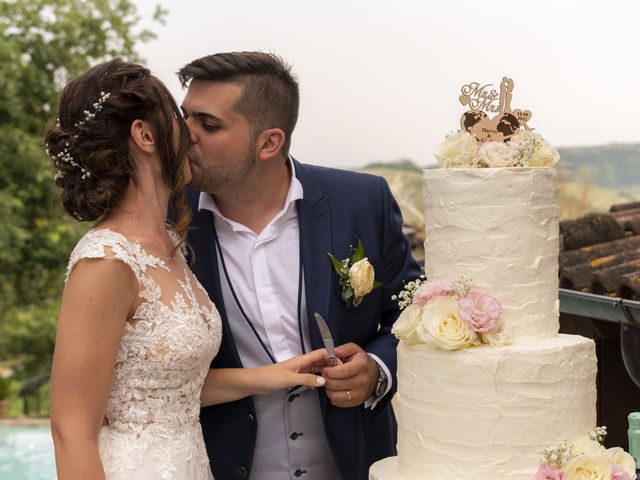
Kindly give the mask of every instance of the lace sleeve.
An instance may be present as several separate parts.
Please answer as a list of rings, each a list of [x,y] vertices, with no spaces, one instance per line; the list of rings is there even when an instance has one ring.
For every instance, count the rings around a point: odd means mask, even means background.
[[[139,257],[136,251],[136,245],[131,243],[123,236],[115,232],[104,229],[98,230],[94,229],[89,231],[78,243],[71,254],[65,277],[65,283],[66,283],[73,269],[80,260],[86,258],[96,259],[97,258],[111,258],[119,260],[129,266],[134,273],[139,283],[145,266],[140,266]]]

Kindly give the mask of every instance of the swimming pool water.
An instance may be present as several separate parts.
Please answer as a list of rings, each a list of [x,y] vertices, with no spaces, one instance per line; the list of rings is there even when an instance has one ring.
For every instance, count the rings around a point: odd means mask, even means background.
[[[46,426],[0,426],[0,480],[56,480],[54,453],[50,428]]]

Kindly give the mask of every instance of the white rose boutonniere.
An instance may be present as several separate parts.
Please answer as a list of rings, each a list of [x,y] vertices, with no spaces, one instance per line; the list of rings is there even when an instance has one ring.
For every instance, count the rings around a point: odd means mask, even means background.
[[[354,292],[355,297],[363,297],[372,291],[374,284],[374,269],[366,257],[365,257],[352,265],[349,270],[349,279]]]
[[[341,260],[337,259],[334,255],[328,252],[327,253],[331,260],[338,277],[338,282],[342,289],[342,298],[349,307],[357,307],[362,301],[365,295],[369,294],[373,289],[383,284],[375,280],[375,272],[373,267],[364,254],[364,248],[360,239],[358,237],[358,245],[353,251],[351,257]]]

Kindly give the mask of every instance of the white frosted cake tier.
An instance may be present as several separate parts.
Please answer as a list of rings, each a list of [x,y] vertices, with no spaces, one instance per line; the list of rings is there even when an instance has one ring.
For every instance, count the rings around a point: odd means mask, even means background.
[[[502,303],[502,318],[514,338],[543,336],[558,333],[558,264],[559,234],[558,183],[555,168],[519,168],[438,169],[424,170],[425,226],[425,272],[428,280],[456,280],[463,277],[472,281],[473,286],[494,296]]]
[[[408,345],[401,341],[398,348],[398,392],[395,405],[399,423],[398,440],[398,457],[374,464],[369,475],[373,479],[441,480],[462,479],[487,480],[530,480],[538,467],[542,449],[565,440],[574,441],[596,427],[596,361],[594,341],[576,335],[555,335],[546,338],[522,339],[506,347],[494,348],[487,345],[453,352],[433,349],[425,345]]]

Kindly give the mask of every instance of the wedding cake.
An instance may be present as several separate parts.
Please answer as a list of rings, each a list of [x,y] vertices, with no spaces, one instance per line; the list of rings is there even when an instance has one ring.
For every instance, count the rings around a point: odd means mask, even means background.
[[[560,155],[543,138],[525,126],[532,113],[511,110],[510,99],[513,82],[503,78],[499,95],[493,91],[493,98],[501,104],[492,120],[479,107],[491,107],[491,103],[478,103],[492,95],[477,83],[463,86],[461,102],[473,108],[461,118],[462,130],[447,137],[434,153],[443,168],[425,170],[423,180],[425,207],[425,279],[410,284],[397,296],[403,312],[392,329],[398,338],[398,389],[394,405],[398,420],[398,455],[373,464],[369,480],[527,480],[557,477],[539,475],[547,469],[561,478],[572,478],[568,471],[588,453],[586,445],[603,458],[610,473],[629,460],[629,455],[594,447],[585,436],[596,427],[596,361],[594,341],[579,336],[558,334],[559,322],[558,279],[559,228],[558,181],[554,166]],[[510,123],[512,130],[500,129],[500,123],[508,114]],[[634,467],[627,465],[628,478],[635,478]],[[576,442],[573,449],[562,447]]]

